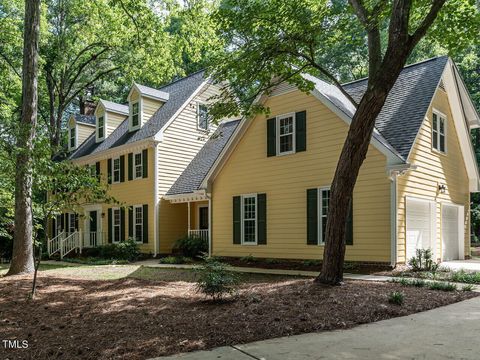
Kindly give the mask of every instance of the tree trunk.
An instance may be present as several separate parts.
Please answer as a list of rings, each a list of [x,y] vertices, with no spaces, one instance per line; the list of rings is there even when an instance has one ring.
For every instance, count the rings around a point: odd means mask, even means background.
[[[33,272],[34,268],[33,255],[33,226],[32,203],[32,163],[33,143],[37,118],[37,99],[38,55],[40,12],[40,0],[25,0],[24,48],[23,53],[22,94],[22,112],[17,137],[16,173],[15,202],[15,222],[13,252],[12,261],[7,275]]]
[[[345,251],[345,244],[346,222],[354,188],[360,168],[366,157],[376,119],[382,108],[389,93],[405,64],[408,53],[400,53],[390,59],[396,60],[385,61],[377,72],[378,76],[372,75],[364,95],[352,120],[337,166],[331,188],[329,207],[326,229],[326,239],[321,272],[316,281],[332,285],[339,285],[343,280],[343,270]]]

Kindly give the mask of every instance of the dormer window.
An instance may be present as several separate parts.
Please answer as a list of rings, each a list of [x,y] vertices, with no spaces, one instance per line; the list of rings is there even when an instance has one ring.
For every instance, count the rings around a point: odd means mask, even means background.
[[[72,150],[76,148],[76,128],[77,127],[73,126],[69,128],[69,149]]]
[[[199,103],[197,107],[197,125],[198,129],[203,130],[208,130],[209,126],[209,121],[208,108],[206,104]]]
[[[103,139],[104,135],[104,116],[100,116],[99,118],[98,116],[98,139]]]
[[[137,128],[139,125],[139,103],[137,102],[132,104],[132,108],[131,121],[132,128]]]

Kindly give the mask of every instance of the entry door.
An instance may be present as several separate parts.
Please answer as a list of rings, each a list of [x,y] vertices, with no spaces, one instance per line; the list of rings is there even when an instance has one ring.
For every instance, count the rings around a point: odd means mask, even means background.
[[[208,207],[200,207],[199,210],[199,229],[202,230],[206,230],[209,228],[208,217]]]
[[[416,249],[432,249],[435,259],[435,238],[434,234],[435,222],[435,203],[433,202],[417,199],[407,198],[406,205],[406,261],[407,261],[416,255]]]
[[[442,260],[454,260],[463,258],[463,252],[464,234],[460,220],[461,216],[463,219],[463,206],[444,204],[442,206]]]
[[[89,211],[89,232],[90,246],[96,246],[97,244],[98,229],[97,228],[97,219],[98,213],[95,209],[95,211]]]

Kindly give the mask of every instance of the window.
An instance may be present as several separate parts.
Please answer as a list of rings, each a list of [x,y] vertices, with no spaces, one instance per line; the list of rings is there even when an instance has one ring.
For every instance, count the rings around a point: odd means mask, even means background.
[[[115,242],[120,242],[121,238],[121,225],[122,227],[121,220],[121,213],[120,208],[112,208],[112,217],[113,215],[112,224],[112,231],[113,237],[112,241]]]
[[[90,164],[92,165],[88,165],[88,169],[90,174],[90,176],[94,177],[97,176],[96,169],[96,164]]]
[[[134,154],[134,179],[141,178],[143,177],[143,168],[142,157],[142,153],[138,153]]]
[[[143,206],[139,205],[141,206],[134,206],[134,236],[136,241],[139,242],[143,242]]]
[[[242,233],[242,244],[257,244],[257,233],[256,229],[257,225],[257,195],[243,195],[242,198],[241,208],[242,220],[242,225],[241,229]]]
[[[70,130],[69,141],[69,145],[70,149],[74,149],[76,146],[76,129],[75,127],[71,127]]]
[[[119,183],[120,181],[120,158],[114,158],[112,162],[112,169],[113,179],[113,183]]]
[[[101,139],[104,137],[104,116],[100,116],[98,119],[98,138]]]
[[[432,115],[432,148],[440,152],[445,153],[446,151],[446,117],[438,112],[434,111]]]
[[[323,189],[319,189],[319,217],[319,229],[320,227],[319,235],[320,233],[319,241],[320,245],[325,243],[325,233],[327,221],[327,217],[329,208],[330,188],[325,188]]]
[[[289,114],[277,117],[277,127],[278,131],[277,140],[277,155],[288,154],[293,153],[295,148],[295,127],[294,114]]]
[[[209,124],[208,108],[207,105],[199,103],[198,105],[197,112],[197,122],[198,129],[204,130],[208,130]]]
[[[132,128],[138,127],[139,123],[139,103],[137,102],[132,104]]]
[[[68,213],[69,220],[67,232],[70,234],[74,233],[76,230],[76,226],[77,218],[75,213]]]

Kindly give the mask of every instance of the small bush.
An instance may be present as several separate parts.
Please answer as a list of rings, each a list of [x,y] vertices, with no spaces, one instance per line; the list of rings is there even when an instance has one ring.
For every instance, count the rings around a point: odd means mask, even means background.
[[[404,299],[405,297],[403,293],[398,291],[394,291],[389,294],[389,300],[388,298],[389,303],[397,305],[401,305],[404,303]]]
[[[471,284],[476,284],[480,283],[480,272],[466,272],[463,270],[459,270],[461,271],[452,272],[450,278],[451,281],[455,282],[459,282]]]
[[[456,285],[451,283],[445,282],[432,282],[428,284],[428,288],[431,290],[449,291],[453,291],[457,290]]]
[[[122,265],[127,264],[130,262],[127,260],[103,259],[96,258],[92,257],[89,257],[87,258],[65,258],[61,261],[72,263],[82,264],[89,265]]]
[[[193,262],[194,261],[190,258],[185,257],[181,256],[166,256],[168,257],[161,258],[159,261],[160,264],[184,264]]]
[[[468,292],[473,290],[474,286],[473,284],[466,284],[468,285],[464,285],[462,288],[462,291]]]
[[[435,262],[433,258],[433,254],[431,249],[417,249],[416,256],[409,259],[408,264],[412,269],[412,270],[418,272],[423,271],[432,272],[434,275],[438,269],[439,265]]]
[[[123,242],[104,245],[98,247],[98,254],[100,258],[107,259],[124,260],[129,261],[133,261],[137,260],[140,255],[137,242],[132,239]]]
[[[265,258],[265,263],[270,264],[279,264],[280,262],[280,260],[271,258],[267,258],[266,260]]]
[[[185,257],[195,258],[197,257],[201,257],[203,254],[208,252],[208,240],[201,238],[197,236],[186,236],[177,240],[173,247],[173,253],[179,253]]]
[[[404,286],[424,287],[427,285],[427,282],[421,279],[412,279],[401,277],[403,278],[400,278],[392,279],[391,282],[398,283]]]
[[[198,292],[202,293],[216,301],[222,300],[227,295],[233,295],[236,293],[239,282],[238,275],[229,270],[229,266],[216,260],[206,259],[204,264],[200,268],[196,270],[198,277],[196,287]]]
[[[321,261],[317,260],[305,260],[301,263],[305,266],[319,266],[321,265]]]
[[[345,262],[343,267],[344,271],[350,271],[357,270],[358,268],[358,264],[357,264],[350,262]]]
[[[240,257],[240,261],[243,262],[249,263],[254,262],[257,260],[251,255],[246,256]]]

